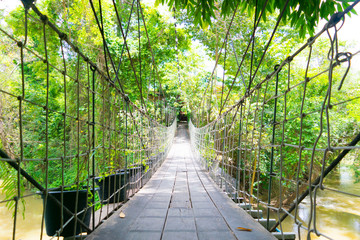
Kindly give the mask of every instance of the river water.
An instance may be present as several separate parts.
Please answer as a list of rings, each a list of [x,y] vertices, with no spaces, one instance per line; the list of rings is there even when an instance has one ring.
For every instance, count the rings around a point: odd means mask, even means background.
[[[336,240],[360,240],[360,198],[355,197],[332,191],[326,190],[319,192],[317,199],[317,216],[318,230],[322,233]],[[25,218],[19,215],[16,230],[16,239],[31,240],[40,239],[40,233],[42,213],[43,209],[41,197],[36,194],[26,198],[25,213]],[[354,183],[354,172],[347,166],[342,166],[327,176],[325,183],[326,187],[337,189],[346,192],[356,194],[360,194],[360,183]],[[0,240],[5,240],[12,239],[13,220],[12,216],[13,212],[8,210],[3,202],[0,206]],[[305,226],[308,221],[310,212],[309,208],[310,204],[309,198],[307,198],[300,204],[299,211],[299,217]],[[297,232],[297,227],[294,223],[294,220],[289,217],[282,224],[284,232]],[[306,239],[306,232],[301,229],[301,239]],[[325,239],[327,238],[311,235],[311,239]],[[5,195],[0,192],[0,200],[5,199]],[[44,229],[43,239],[48,239]],[[276,218],[274,214],[271,218]]]
[[[22,213],[18,215],[16,227],[16,239],[31,240],[40,239],[41,230],[41,222],[43,209],[41,197],[37,195],[33,195],[25,198],[25,215],[23,219]],[[3,202],[0,206],[0,240],[12,240],[13,225],[14,223],[12,215],[13,215],[13,211],[9,210]],[[43,239],[50,239],[46,234],[45,230],[44,228],[43,235]],[[0,200],[5,200],[5,195],[0,192]],[[25,195],[30,193],[26,192]]]
[[[319,191],[317,197],[317,227],[319,232],[336,240],[360,240],[360,198],[328,190]],[[360,182],[355,184],[354,171],[348,166],[340,166],[337,170],[329,174],[326,178],[324,184],[326,187],[353,194],[360,195]],[[308,223],[310,215],[310,199],[306,197],[299,207],[299,219],[305,226]],[[283,222],[283,230],[287,232],[298,232],[297,225],[294,224],[294,220],[289,217]],[[300,234],[302,239],[307,239],[307,232],[301,228]],[[310,239],[328,239],[322,236],[318,237],[314,234],[312,234]],[[271,216],[276,219],[275,215]],[[298,236],[297,239],[301,239]]]

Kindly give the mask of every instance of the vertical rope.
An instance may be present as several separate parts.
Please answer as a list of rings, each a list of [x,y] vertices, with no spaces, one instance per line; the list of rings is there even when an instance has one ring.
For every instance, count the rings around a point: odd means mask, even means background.
[[[65,184],[64,176],[65,174],[65,167],[64,162],[67,155],[67,148],[66,133],[66,129],[67,123],[66,125],[67,117],[67,83],[66,79],[67,71],[66,62],[64,52],[63,44],[63,40],[64,39],[60,38],[61,52],[63,64],[63,75],[64,95],[64,103],[63,122],[64,120],[63,129],[63,155],[61,158],[61,185],[64,186]],[[60,198],[61,204],[60,210],[61,214],[60,219],[61,217],[60,224],[61,228],[60,229],[61,233],[63,231],[64,219],[64,208],[63,210],[64,202],[64,189],[65,188],[61,187],[61,194]]]
[[[42,239],[44,222],[44,217],[48,195],[48,174],[49,162],[48,158],[49,142],[48,136],[49,114],[49,109],[48,105],[49,101],[49,63],[48,59],[47,46],[46,29],[47,17],[44,15],[42,15],[41,19],[43,22],[43,37],[44,47],[45,57],[44,62],[46,65],[46,102],[44,107],[43,107],[45,111],[45,156],[44,160],[45,164],[45,189],[46,193],[45,197],[45,201],[42,220],[41,227],[41,235],[40,239]]]
[[[223,96],[225,81],[226,64],[227,50],[227,40],[228,36],[225,36],[225,42],[224,53],[224,57],[223,74],[223,78],[222,85],[221,96],[219,115],[221,115],[222,108],[223,102]]]
[[[275,92],[274,97],[275,97],[273,118],[272,127],[272,132],[271,149],[270,162],[269,179],[268,198],[268,206],[270,206],[271,199],[272,185],[272,179],[274,175],[273,169],[274,161],[274,153],[275,137],[275,133],[277,122],[276,124],[277,109],[278,93],[279,77],[279,73],[281,69],[280,67],[279,69],[279,65],[276,65],[274,69],[276,72],[276,79]],[[267,211],[267,218],[266,229],[269,229],[269,227],[270,211]]]
[[[179,89],[181,92],[181,85],[182,85],[180,73],[179,55],[178,41],[177,26],[176,10],[175,7],[173,7],[174,23],[175,40],[175,45],[176,57],[177,71],[178,79]]]
[[[77,224],[78,214],[79,194],[80,186],[79,188],[80,180],[80,173],[81,175],[80,168],[80,81],[79,77],[80,71],[80,57],[78,53],[77,56],[77,62],[76,69],[77,67],[76,74],[76,93],[77,91],[76,98],[76,122],[77,128],[76,126],[77,144],[76,156],[77,162],[77,166],[76,187],[75,206],[74,215],[74,230],[73,234],[76,235]]]
[[[253,34],[251,40],[250,38],[251,44],[251,56],[250,65],[249,80],[249,84],[247,90],[247,91],[250,90],[251,85],[253,80],[252,75],[253,68],[254,56],[254,52],[255,42],[256,36],[255,38],[257,27],[257,21],[258,4],[258,0],[256,0],[255,5],[255,10],[253,26]],[[244,86],[245,88],[245,85]]]
[[[125,100],[125,130],[126,128],[125,133],[125,179],[124,183],[125,187],[127,183],[127,177],[128,159],[128,130],[128,118],[129,104],[129,100],[127,97]],[[127,199],[127,196],[125,192],[125,199]],[[125,190],[126,192],[126,187]]]
[[[141,96],[142,94],[142,70],[141,53],[141,36],[140,19],[140,12],[139,8],[141,8],[140,1],[141,0],[137,0],[137,14],[138,32],[138,49],[139,67],[139,81],[140,89],[139,89]],[[147,107],[145,106],[144,106],[145,108]]]
[[[92,88],[91,94],[92,98],[92,114],[91,129],[92,127],[91,134],[92,132],[91,143],[92,151],[93,151],[91,160],[92,160],[92,185],[92,189],[95,190],[95,178],[94,180],[95,174],[95,161],[96,163],[95,155],[96,157],[95,150],[95,140],[96,142],[95,135],[95,121],[96,117],[95,113],[96,101],[95,103],[96,98],[95,93],[95,76],[96,68],[92,66],[90,66],[90,70],[92,71],[92,84],[91,88]],[[95,218],[93,217],[92,220],[93,228],[94,230],[95,226]],[[95,217],[95,206],[94,206],[92,210],[92,213]],[[95,194],[93,194],[93,204],[95,205]]]

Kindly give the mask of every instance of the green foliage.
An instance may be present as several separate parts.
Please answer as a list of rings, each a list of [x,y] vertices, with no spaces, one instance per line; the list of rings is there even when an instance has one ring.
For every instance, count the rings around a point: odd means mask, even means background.
[[[322,1],[318,0],[314,1],[298,0],[291,0],[287,5],[287,0],[272,0],[268,1],[264,0],[253,0],[249,1],[243,0],[226,0],[222,1],[206,0],[156,0],[156,4],[167,4],[170,8],[175,7],[177,10],[182,9],[186,9],[188,14],[193,17],[195,25],[200,25],[202,28],[206,28],[213,23],[215,19],[219,20],[219,15],[216,15],[216,11],[220,11],[222,17],[232,16],[235,10],[240,10],[242,13],[247,12],[251,16],[255,11],[256,6],[257,8],[257,15],[258,17],[265,3],[267,2],[262,18],[265,22],[269,16],[275,12],[284,10],[283,23],[290,23],[290,26],[298,30],[301,37],[304,37],[306,33],[312,35],[317,24],[321,17],[327,19],[336,12],[340,12],[350,5],[348,0],[340,1],[332,0]],[[356,13],[353,9],[351,13]]]
[[[24,183],[20,183],[20,189],[18,189],[18,185],[17,176],[17,171],[16,171],[3,162],[1,162],[0,165],[0,174],[1,178],[0,183],[1,181],[0,189],[5,195],[5,199],[11,199],[11,201],[7,201],[5,205],[10,210],[14,210],[15,208],[16,201],[14,201],[15,197],[19,196],[18,195],[18,191],[23,192],[24,192],[25,188],[23,184]],[[24,198],[20,198],[18,204],[18,209],[21,214],[22,214],[23,218],[25,218],[25,200]],[[13,214],[15,214],[15,211],[13,211]],[[20,181],[22,180],[20,177]]]
[[[134,152],[127,155],[105,150],[110,148],[125,149],[125,138],[120,138],[115,147],[107,140],[119,137],[105,129],[107,125],[120,129],[121,134],[125,132],[125,119],[127,114],[129,132],[137,132],[129,113],[125,114],[125,103],[117,104],[124,110],[112,109],[110,104],[104,102],[103,95],[110,100],[120,96],[114,89],[106,90],[107,82],[96,75],[96,91],[104,95],[97,94],[95,98],[97,111],[95,121],[100,124],[96,127],[96,150],[91,157],[87,154],[91,133],[86,123],[92,108],[92,102],[88,103],[87,88],[89,84],[89,67],[83,60],[78,61],[78,55],[63,41],[64,59],[62,55],[59,36],[46,25],[45,30],[47,56],[50,64],[49,71],[43,61],[45,57],[44,30],[42,22],[37,19],[37,14],[30,9],[28,21],[26,47],[38,55],[32,54],[25,50],[24,65],[24,97],[22,114],[23,132],[23,158],[27,160],[22,164],[23,168],[40,183],[51,188],[63,185],[74,187],[87,181],[89,164],[93,155],[96,160],[96,174],[105,174],[125,166],[125,157],[133,164],[141,157]],[[116,67],[122,61],[119,73],[120,81],[132,101],[140,105],[140,92],[134,76],[133,65],[141,87],[143,96],[148,98],[152,91],[160,92],[159,81],[166,73],[164,66],[173,60],[176,54],[174,26],[163,18],[155,9],[147,8],[142,9],[147,26],[148,41],[140,11],[135,7],[128,25],[126,26],[130,13],[130,7],[125,4],[117,4],[124,29],[129,28],[129,36],[127,42],[131,56],[130,61],[117,21],[113,13],[112,1],[102,1],[105,38]],[[95,18],[88,1],[80,0],[66,2],[57,2],[46,0],[36,5],[58,28],[67,33],[68,39],[77,45],[82,52],[104,72],[109,68],[110,75],[116,74],[110,64],[106,66],[104,62],[103,42],[96,23]],[[0,35],[0,42],[1,67],[6,71],[0,71],[2,90],[17,96],[22,96],[21,74],[19,48],[4,35]],[[1,93],[0,101],[9,103],[0,107],[0,118],[4,118],[11,128],[0,129],[1,146],[15,158],[20,156],[18,100]],[[24,9],[20,7],[3,17],[5,26],[15,39],[21,40],[25,39],[24,22]],[[164,104],[161,98],[146,102],[150,114],[160,122],[165,122]],[[178,31],[177,36],[179,40],[178,48],[181,52],[189,48],[190,42],[184,31]],[[129,142],[128,148],[140,148],[140,142]],[[136,122],[140,122],[143,116],[135,114],[133,109],[133,117]],[[47,122],[45,106],[48,98],[49,113]],[[65,59],[67,78],[62,74]],[[78,83],[74,80],[78,78],[83,88],[78,91]],[[149,41],[153,50],[155,62],[153,64]],[[99,15],[99,2],[94,2],[95,8]],[[11,181],[16,182],[16,176],[12,174]],[[155,74],[155,63],[160,78]],[[169,99],[173,98],[170,92],[166,94]],[[47,88],[47,77],[49,77],[49,87]],[[67,118],[62,115],[66,110]],[[42,160],[52,159],[46,163]],[[137,34],[139,29],[141,37]]]
[[[239,128],[238,118],[232,128],[228,130],[227,146],[223,147],[215,144],[222,138],[216,135],[216,128],[213,121],[217,119],[216,125],[220,123],[219,129],[221,129],[224,116],[219,120],[219,111],[223,97],[229,90],[239,68],[238,61],[244,61],[230,93],[228,101],[223,112],[232,107],[244,96],[247,88],[252,89],[264,80],[273,70],[275,65],[280,63],[302,46],[303,41],[299,36],[299,32],[304,35],[301,29],[291,27],[291,24],[282,21],[264,58],[250,87],[249,82],[251,74],[258,65],[277,19],[274,14],[268,14],[265,21],[261,21],[256,32],[253,56],[250,49],[245,55],[246,47],[251,36],[253,27],[254,10],[252,10],[249,17],[237,13],[230,31],[227,44],[223,45],[225,33],[228,28],[230,17],[212,19],[212,28],[199,30],[196,26],[191,25],[192,20],[183,13],[182,18],[194,38],[200,40],[206,47],[214,63],[218,59],[218,69],[225,70],[224,79],[216,75],[216,69],[213,78],[207,78],[207,82],[213,81],[213,89],[208,88],[207,94],[203,96],[205,104],[192,108],[193,122],[199,127],[206,125],[201,131],[208,131],[215,135],[209,137],[205,134],[200,137],[204,142],[200,154],[213,167],[219,164],[221,168],[241,165],[249,171],[259,170],[254,187],[258,188],[260,194],[268,192],[268,186],[271,152],[271,145],[273,129],[274,105],[275,83],[275,77],[266,85],[262,85],[261,90],[246,98],[244,104],[246,110],[241,137],[240,149],[248,149],[239,152],[235,150],[226,153],[226,149],[236,148],[230,144],[238,142]],[[352,68],[346,79],[346,83],[340,92],[337,88],[347,66],[336,67],[332,73],[331,102],[334,106],[329,113],[329,126],[326,120],[326,113],[322,113],[323,119],[322,128],[320,122],[320,109],[329,86],[329,76],[326,71],[329,67],[328,51],[330,47],[329,40],[325,34],[312,45],[310,67],[306,75],[306,63],[309,52],[304,51],[279,72],[279,90],[280,96],[277,102],[277,121],[281,122],[275,128],[275,145],[280,146],[282,142],[282,121],[286,120],[284,127],[284,142],[289,145],[282,146],[282,153],[279,147],[275,147],[273,172],[282,178],[283,201],[297,190],[294,177],[299,170],[299,179],[306,185],[310,179],[313,181],[320,173],[322,167],[326,166],[336,158],[340,152],[328,153],[325,157],[325,165],[323,165],[323,153],[316,151],[312,160],[312,148],[326,149],[328,145],[327,133],[329,127],[330,137],[329,141],[331,146],[343,146],[349,143],[360,130],[359,107],[359,91],[358,84],[360,79],[356,68]],[[360,176],[357,170],[359,157],[358,153],[354,153],[354,168],[357,182]],[[247,188],[251,188],[251,176],[246,175],[240,182]],[[306,94],[303,108],[304,118],[299,118],[304,90]],[[348,48],[344,43],[339,42],[339,52],[346,52]],[[296,18],[292,24],[303,24],[303,29],[310,28],[303,22]],[[303,82],[306,76],[311,79],[305,90]],[[301,152],[296,147],[300,141],[302,146],[307,149]],[[220,159],[224,159],[228,165],[222,167]],[[314,167],[310,175],[310,168],[313,160]],[[275,189],[279,189],[280,182],[276,181],[276,185]],[[262,98],[266,103],[262,111]],[[252,70],[251,69],[251,57],[253,57]],[[300,85],[288,90],[289,86],[295,86]],[[273,198],[279,192],[274,191]],[[237,174],[232,171],[234,179]],[[259,164],[254,168],[256,160]],[[230,116],[236,110],[231,110]],[[261,151],[256,149],[261,145]],[[321,15],[322,18],[330,15]],[[225,58],[224,47],[227,53]],[[318,74],[324,71],[327,74]],[[303,125],[300,130],[300,121]],[[284,98],[286,93],[286,103]],[[315,144],[319,136],[319,141]]]
[[[149,7],[143,7],[146,28],[136,6],[130,19],[130,7],[126,4],[117,4],[124,31],[129,28],[127,43],[131,56],[128,55],[118,21],[114,15],[112,1],[102,1],[105,39],[115,67],[121,62],[118,74],[120,83],[129,97],[136,105],[141,106],[141,94],[146,100],[145,106],[150,115],[159,122],[168,124],[167,119],[171,113],[168,106],[176,106],[183,114],[191,113],[198,124],[202,126],[210,122],[218,116],[227,93],[232,88],[224,111],[234,104],[245,94],[246,90],[261,82],[277,63],[285,59],[298,45],[308,32],[311,36],[320,18],[329,18],[335,11],[342,11],[349,5],[347,1],[300,1],[290,0],[285,10],[283,19],[271,45],[266,54],[250,87],[250,78],[263,55],[265,47],[277,20],[276,16],[282,9],[286,1],[270,0],[256,32],[254,55],[245,52],[252,33],[254,15],[258,16],[265,0],[238,1],[226,0],[219,2],[212,0],[157,0],[156,4],[165,3],[178,9],[186,9],[188,13],[177,11],[179,26],[176,30],[178,41],[176,50],[175,25],[162,17],[157,10]],[[64,64],[58,35],[47,26],[45,27],[48,57],[50,65],[49,71],[42,60],[45,54],[43,24],[34,17],[29,17],[27,47],[35,51],[38,57],[26,52],[24,65],[25,99],[23,103],[23,159],[32,159],[21,164],[36,180],[49,187],[67,186],[73,189],[87,182],[90,162],[94,156],[96,161],[95,173],[103,177],[125,166],[140,164],[139,160],[145,157],[135,149],[152,148],[152,139],[160,136],[144,137],[146,129],[151,123],[131,106],[125,112],[125,103],[118,103],[118,110],[104,100],[117,101],[118,93],[102,78],[97,76],[95,91],[101,93],[96,95],[95,140],[96,151],[87,154],[92,132],[86,123],[91,117],[92,102],[88,103],[87,92],[83,90],[89,87],[89,66],[82,60],[78,61],[78,56],[67,44],[63,44],[68,77],[64,77],[61,73]],[[116,70],[111,66],[109,57],[105,58],[102,38],[88,1],[83,0],[65,1],[44,0],[37,5],[42,12],[63,31],[67,33],[70,40],[104,72],[114,76]],[[311,148],[321,129],[326,130],[328,124],[319,125],[318,103],[324,100],[318,96],[327,89],[328,79],[326,75],[321,75],[308,84],[304,112],[316,112],[303,118],[303,131],[299,132],[301,99],[304,89],[300,87],[288,93],[286,103],[287,119],[296,119],[286,124],[285,134],[287,143],[296,145],[300,138],[305,147]],[[1,70],[0,77],[1,89],[17,96],[22,96],[20,60],[18,47],[1,34],[0,39]],[[0,119],[8,124],[0,130],[0,147],[10,152],[13,158],[20,157],[18,100],[7,98],[3,93],[0,97]],[[359,131],[360,100],[356,99],[331,112],[331,143],[346,144],[353,133]],[[259,147],[252,140],[262,135],[262,146],[267,146],[271,143],[274,100],[264,104],[263,120],[261,114],[249,115],[244,126],[249,134],[243,134],[240,145],[243,149]],[[251,170],[255,159],[259,162],[259,182],[251,184],[263,192],[267,187],[267,172],[270,165],[270,149],[266,148],[257,156],[252,156],[240,163]],[[315,67],[309,70],[308,76],[313,76],[328,67],[327,54],[329,41],[323,38],[314,45]],[[24,39],[24,8],[18,8],[4,18],[7,26],[16,39]],[[299,151],[292,147],[284,146],[284,158],[283,177],[289,179],[297,172]],[[340,91],[333,91],[332,99],[340,102],[359,95],[358,75],[353,74],[351,79]],[[1,179],[6,178],[2,186],[8,199],[17,195],[17,174],[0,164]],[[211,147],[202,151],[201,155],[210,161],[208,165],[219,164],[223,156],[218,155],[219,143],[207,135],[204,144]],[[291,62],[291,84],[296,85],[305,79],[304,62]],[[309,179],[310,151],[304,151],[301,156],[304,162],[300,167],[300,178],[305,181]],[[236,7],[240,11],[235,17],[226,46],[227,56],[220,51],[229,22]],[[218,59],[219,70],[225,70],[224,79],[216,73],[211,77],[206,65]],[[286,68],[280,71],[279,92],[286,92],[288,85]],[[228,141],[238,142],[239,124],[227,130],[232,137]],[[285,101],[279,97],[277,119],[284,119]],[[263,89],[258,96],[265,99],[275,92],[275,84],[269,84],[266,94]],[[247,152],[231,150],[233,155],[231,164],[238,164],[238,158]],[[254,99],[244,101],[250,112],[256,112],[257,106]],[[275,149],[275,173],[280,170],[280,152]],[[275,144],[281,144],[281,128],[276,126]],[[334,73],[334,84],[338,84],[345,69]],[[241,69],[245,84],[238,73],[238,59],[245,58]],[[47,127],[46,111],[47,91],[50,111]],[[317,147],[326,148],[326,138],[321,138]],[[321,163],[321,156],[316,154],[315,160],[318,167]],[[77,93],[77,81],[85,88]],[[127,118],[129,134],[125,136],[125,122]],[[290,192],[294,190],[291,184],[284,183]],[[94,1],[95,8],[99,16],[99,3]],[[107,131],[109,127],[120,130],[116,133]],[[139,132],[134,122],[144,127]],[[133,140],[143,133],[142,141]],[[47,73],[49,74],[50,84],[47,90]],[[65,118],[62,114],[65,110],[70,117]],[[111,139],[117,139],[116,145],[111,143]],[[165,144],[157,149],[163,152]],[[356,168],[355,173],[359,178],[360,172]],[[31,9],[29,15],[37,16]],[[179,57],[179,69],[175,60]],[[255,13],[255,2],[259,5]],[[44,163],[45,158],[53,160]],[[299,58],[305,59],[307,53]],[[331,155],[326,161],[333,160]],[[354,166],[359,166],[357,159]]]
[[[199,44],[193,43],[190,49],[183,53],[179,54],[179,72],[177,63],[172,62],[166,63],[165,66],[164,83],[168,88],[167,92],[171,92],[174,97],[169,99],[171,104],[185,114],[189,113],[193,109],[200,105],[203,89],[204,91],[204,82],[206,78],[207,71],[206,70],[206,54],[202,48]]]

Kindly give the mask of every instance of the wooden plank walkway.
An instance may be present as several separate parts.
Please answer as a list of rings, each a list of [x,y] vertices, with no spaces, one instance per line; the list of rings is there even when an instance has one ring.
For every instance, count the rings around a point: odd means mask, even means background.
[[[171,150],[168,157],[163,164],[150,180],[138,193],[86,238],[87,240],[98,239],[126,239],[146,240],[187,239],[213,240],[224,239],[239,239],[246,240],[275,239],[271,234],[242,209],[240,208],[216,186],[207,173],[203,172],[193,159],[186,125],[180,124]],[[235,229],[239,227],[250,228],[252,232],[239,231]],[[121,211],[125,214],[125,218],[118,217]]]

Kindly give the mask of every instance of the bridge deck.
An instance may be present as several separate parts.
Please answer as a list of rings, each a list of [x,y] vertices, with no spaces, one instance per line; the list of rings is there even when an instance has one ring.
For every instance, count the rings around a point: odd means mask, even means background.
[[[207,174],[201,171],[197,163],[193,160],[186,125],[180,125],[173,145],[168,157],[163,164],[146,185],[120,209],[85,239],[147,239],[209,239],[253,239],[275,239],[271,234],[219,190]],[[235,229],[239,227],[250,228],[252,232],[239,231]],[[121,211],[126,214],[124,218],[118,217]]]

